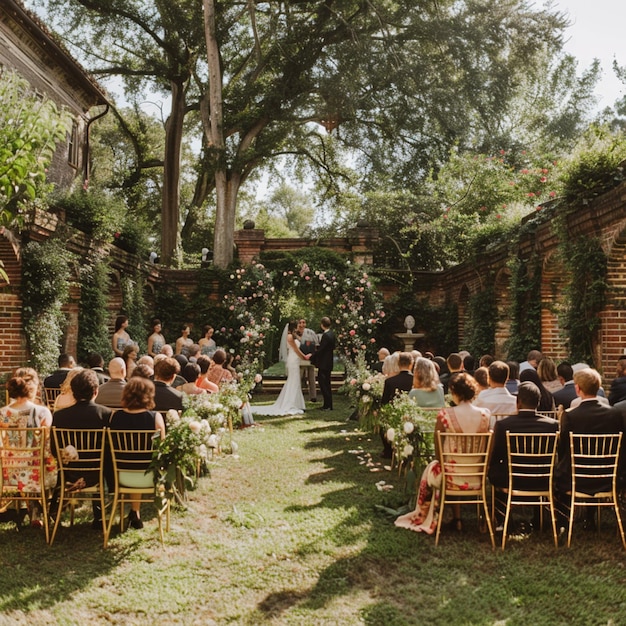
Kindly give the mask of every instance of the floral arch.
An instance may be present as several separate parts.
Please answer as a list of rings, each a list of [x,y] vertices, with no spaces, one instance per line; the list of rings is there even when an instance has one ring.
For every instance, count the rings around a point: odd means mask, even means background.
[[[224,300],[230,319],[231,344],[239,344],[238,353],[257,372],[274,359],[274,355],[270,354],[272,341],[288,320],[304,317],[312,328],[317,329],[321,318],[326,315],[331,319],[337,340],[337,352],[343,361],[352,361],[360,354],[365,353],[366,358],[373,358],[376,352],[376,331],[385,315],[382,306],[382,296],[366,267],[354,264],[334,254],[325,255],[311,254],[309,261],[300,261],[295,255],[263,263],[259,262],[233,271],[230,275],[231,287]]]

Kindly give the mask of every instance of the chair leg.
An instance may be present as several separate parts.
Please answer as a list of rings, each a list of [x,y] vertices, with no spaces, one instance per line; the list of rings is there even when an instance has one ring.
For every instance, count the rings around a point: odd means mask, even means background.
[[[435,542],[435,546],[438,546],[443,517],[444,517],[445,495],[445,487],[443,487],[440,493],[440,502],[439,515],[437,525],[436,535]],[[433,497],[435,497],[435,493],[433,489]]]

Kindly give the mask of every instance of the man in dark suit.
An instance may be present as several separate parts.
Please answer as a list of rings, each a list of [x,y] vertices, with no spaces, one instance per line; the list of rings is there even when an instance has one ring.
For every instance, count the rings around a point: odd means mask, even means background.
[[[334,332],[330,329],[331,325],[330,317],[323,317],[320,323],[322,331],[318,348],[311,358],[311,362],[318,368],[317,379],[323,399],[323,403],[322,410],[330,411],[333,409],[331,377],[334,361],[334,350],[336,343]]]
[[[557,373],[559,380],[563,385],[561,389],[553,393],[554,402],[556,407],[563,406],[564,409],[568,409],[573,399],[578,398],[573,379],[573,370],[571,364],[565,361],[557,365]]]
[[[618,403],[626,400],[626,355],[618,359],[616,371],[616,376],[612,381],[608,397],[610,405],[613,406]]]
[[[569,518],[569,499],[566,493],[571,490],[571,477],[570,432],[577,434],[609,434],[622,432],[624,428],[623,419],[620,411],[599,401],[597,394],[601,384],[600,374],[596,370],[589,368],[584,368],[574,373],[574,382],[577,394],[581,398],[581,402],[577,407],[569,409],[564,413],[561,423],[561,432],[558,451],[558,462],[555,474],[556,480],[557,512],[559,527],[567,527]],[[584,522],[586,528],[592,529],[594,525],[594,507],[585,507],[586,516]],[[586,492],[585,485],[577,483],[577,491]],[[611,487],[609,482],[602,489]],[[594,483],[596,489],[599,487]]]
[[[71,381],[70,385],[72,393],[76,400],[76,404],[57,411],[53,414],[52,426],[67,429],[99,430],[108,426],[112,412],[110,408],[94,403],[100,389],[97,375],[93,370],[83,369]],[[98,476],[88,472],[82,472],[75,474],[70,472],[65,475],[71,483],[82,479],[87,487],[98,484]],[[102,513],[99,503],[94,500],[92,506],[94,517],[92,525],[95,530],[101,528]],[[110,459],[105,458],[104,472],[106,481],[109,486],[113,485],[112,463]]]
[[[70,354],[63,353],[58,358],[58,369],[44,379],[43,384],[44,388],[52,389],[56,388],[60,388],[61,385],[65,380],[70,370],[77,366],[74,359]]]
[[[538,415],[536,410],[541,398],[541,393],[539,389],[534,383],[528,381],[522,383],[518,386],[517,405],[518,413],[496,422],[492,439],[492,449],[489,462],[488,475],[491,484],[496,488],[495,495],[495,509],[496,527],[503,523],[506,507],[506,493],[501,490],[508,488],[508,457],[506,433],[554,433],[558,431],[558,422],[554,419]],[[520,489],[547,489],[547,483],[544,488],[534,483],[528,485],[516,483],[515,486]]]
[[[154,368],[155,402],[155,411],[166,411],[173,409],[178,411],[183,410],[183,394],[171,386],[177,375],[180,370],[178,362],[173,357],[168,357],[156,361]]]
[[[409,392],[413,386],[413,375],[411,371],[413,364],[413,359],[411,354],[407,352],[401,352],[398,356],[398,361],[399,373],[385,379],[381,401],[381,406],[392,402],[398,392]],[[392,450],[391,443],[386,439],[386,434],[381,429],[380,434],[383,445],[382,458],[392,458]]]

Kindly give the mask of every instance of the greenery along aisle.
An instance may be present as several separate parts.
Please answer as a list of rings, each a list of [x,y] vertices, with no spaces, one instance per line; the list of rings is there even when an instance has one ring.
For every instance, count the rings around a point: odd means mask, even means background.
[[[259,427],[236,433],[240,454],[219,456],[211,465],[211,477],[200,479],[198,489],[190,492],[187,512],[175,511],[172,528],[162,549],[149,506],[141,509],[146,528],[113,535],[108,550],[101,549],[101,539],[91,529],[89,510],[82,510],[74,529],[63,528],[52,547],[46,547],[40,532],[29,528],[18,534],[10,525],[0,526],[1,560],[5,576],[0,577],[0,624],[163,624],[312,625],[491,624],[577,624],[626,623],[626,591],[622,551],[611,519],[605,515],[601,533],[577,534],[571,550],[555,550],[547,533],[510,543],[505,552],[491,550],[486,536],[479,533],[468,511],[464,533],[444,533],[437,549],[432,538],[395,528],[388,517],[376,511],[375,504],[396,505],[403,501],[401,477],[377,465],[380,441],[354,429],[355,422],[344,422],[352,409],[346,396],[337,396],[332,415],[310,407],[304,416],[265,419]]]

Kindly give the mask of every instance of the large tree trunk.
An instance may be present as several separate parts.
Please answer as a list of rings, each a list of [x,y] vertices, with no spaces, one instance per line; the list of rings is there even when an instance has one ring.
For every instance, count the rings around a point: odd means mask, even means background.
[[[209,147],[215,154],[215,177],[217,202],[214,241],[214,262],[217,267],[226,268],[233,259],[233,250],[236,198],[240,183],[240,176],[230,176],[225,156],[225,144],[223,122],[223,89],[219,49],[216,32],[216,23],[215,0],[203,0],[205,33],[209,76],[209,121],[205,126]]]
[[[237,196],[241,182],[241,176],[237,174],[228,175],[227,171],[219,170],[216,174],[216,189],[217,203],[214,240],[214,263],[217,267],[225,268],[232,262],[234,253],[234,232]]]
[[[168,265],[172,260],[178,248],[180,200],[179,190],[181,145],[183,136],[183,125],[185,114],[185,99],[184,86],[178,83],[172,82],[171,87],[172,101],[170,114],[165,127],[165,147],[163,181],[161,229],[161,262]]]

